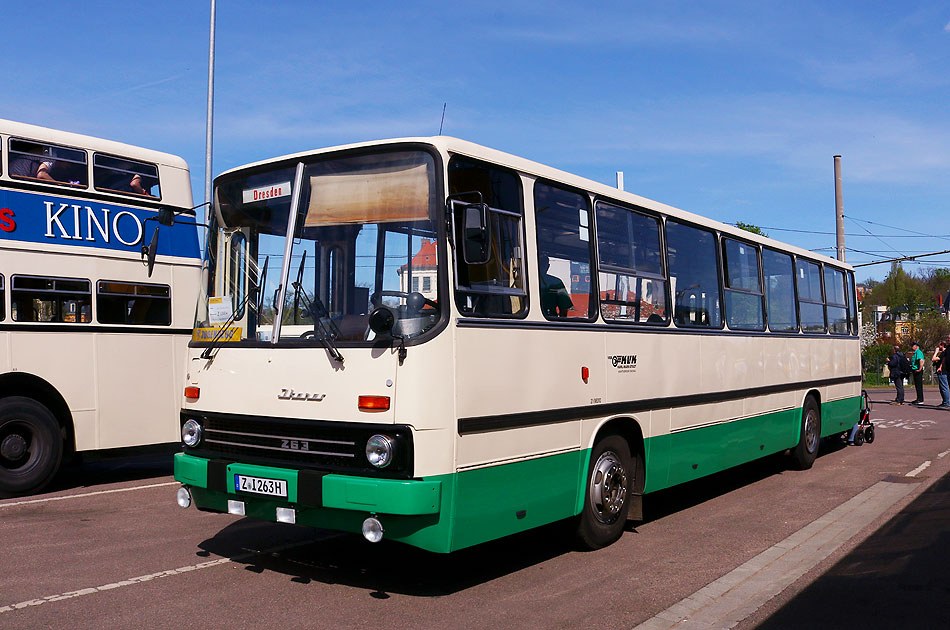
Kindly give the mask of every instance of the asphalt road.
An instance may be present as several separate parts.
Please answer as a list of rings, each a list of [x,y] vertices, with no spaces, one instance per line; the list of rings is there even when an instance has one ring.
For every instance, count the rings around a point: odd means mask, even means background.
[[[834,618],[836,627],[884,627],[873,611],[884,600],[893,619],[917,621],[912,627],[947,627],[945,611],[927,602],[945,601],[950,497],[950,411],[879,404],[872,411],[878,437],[872,445],[845,447],[827,442],[811,471],[790,471],[784,457],[775,456],[646,498],[644,523],[631,523],[621,540],[600,552],[574,551],[559,524],[448,555],[435,555],[387,541],[374,546],[358,537],[177,508],[169,453],[105,460],[69,467],[49,492],[32,497],[0,500],[0,628],[179,628],[183,624],[200,628],[450,628],[495,627],[634,628],[730,575],[883,480],[907,485],[908,495],[876,515],[792,582],[744,618],[737,628],[816,628],[808,620]],[[884,402],[891,392],[880,391],[871,398]],[[886,599],[897,583],[900,596]]]

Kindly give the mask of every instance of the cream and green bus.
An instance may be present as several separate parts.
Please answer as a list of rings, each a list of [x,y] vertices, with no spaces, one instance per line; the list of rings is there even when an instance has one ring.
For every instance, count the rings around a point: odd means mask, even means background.
[[[210,236],[180,415],[184,450],[174,458],[180,506],[362,534],[370,541],[389,539],[445,553],[560,520],[573,519],[581,546],[597,549],[619,538],[628,519],[641,519],[644,495],[785,450],[796,468],[811,468],[823,437],[841,433],[857,422],[860,403],[860,363],[853,271],[843,263],[496,150],[443,136],[364,143],[286,156],[234,169],[216,177]]]

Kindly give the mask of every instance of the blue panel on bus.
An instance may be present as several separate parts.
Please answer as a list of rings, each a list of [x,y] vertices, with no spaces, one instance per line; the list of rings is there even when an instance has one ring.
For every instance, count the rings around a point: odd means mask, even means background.
[[[103,203],[98,201],[73,199],[48,194],[0,190],[0,239],[99,248],[140,253],[143,238],[148,243],[157,224],[157,212],[153,210]],[[196,225],[176,224],[170,227],[162,226],[160,231],[158,255],[200,258],[200,254]],[[146,218],[154,218],[146,224]]]

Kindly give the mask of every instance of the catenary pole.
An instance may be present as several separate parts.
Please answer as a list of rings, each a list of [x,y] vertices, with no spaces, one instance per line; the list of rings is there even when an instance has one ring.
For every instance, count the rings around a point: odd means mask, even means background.
[[[214,54],[215,32],[215,0],[211,0],[210,9],[210,29],[208,75],[207,110],[206,129],[205,183],[205,202],[210,204],[212,193],[212,147],[213,125],[213,99],[214,77]],[[207,213],[210,209],[210,205],[205,211]]]
[[[839,261],[845,262],[845,237],[844,224],[842,187],[841,164],[841,155],[834,155],[835,197],[836,215],[836,235],[837,257]]]

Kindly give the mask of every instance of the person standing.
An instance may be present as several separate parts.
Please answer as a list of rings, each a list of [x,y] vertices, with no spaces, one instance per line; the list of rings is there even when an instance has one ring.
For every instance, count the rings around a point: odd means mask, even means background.
[[[917,405],[924,403],[923,385],[924,353],[920,350],[919,345],[916,341],[911,343],[913,354],[911,358],[911,366],[916,393],[916,399],[910,404]]]
[[[941,341],[934,353],[933,358],[933,364],[941,397],[941,401],[940,408],[950,408],[950,383],[948,383],[948,377],[947,373],[950,366],[944,367],[944,358],[950,359],[950,356],[947,352],[947,342]]]
[[[904,390],[903,381],[905,374],[903,373],[902,364],[907,362],[906,358],[900,350],[899,346],[895,345],[894,350],[887,363],[889,370],[890,377],[896,388],[896,398],[890,404],[904,405]]]

